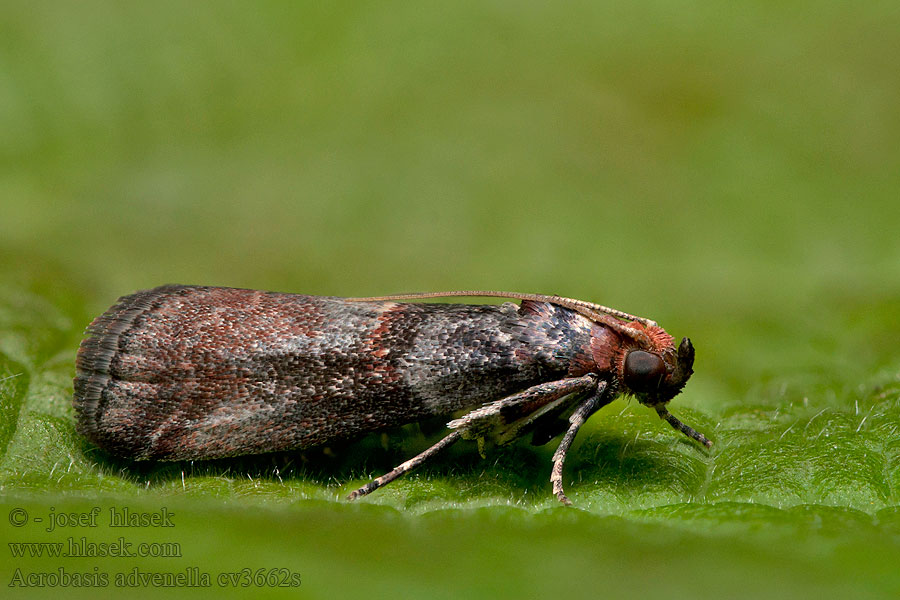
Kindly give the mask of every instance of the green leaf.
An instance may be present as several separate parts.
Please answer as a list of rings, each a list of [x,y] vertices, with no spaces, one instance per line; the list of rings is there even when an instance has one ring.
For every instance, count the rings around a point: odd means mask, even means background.
[[[364,580],[368,595],[385,598],[399,591],[450,597],[460,593],[514,595],[565,593],[578,595],[588,585],[624,595],[637,586],[646,595],[727,589],[736,595],[785,597],[815,592],[878,596],[892,594],[900,583],[893,566],[900,557],[900,440],[900,382],[887,372],[876,372],[852,392],[811,398],[788,383],[716,411],[679,407],[677,414],[715,439],[711,452],[681,437],[644,408],[618,401],[594,417],[580,436],[566,469],[566,483],[575,508],[558,507],[547,480],[553,443],[539,449],[523,444],[493,449],[483,461],[473,445],[457,445],[434,463],[351,505],[342,498],[359,484],[425,447],[439,432],[410,427],[330,451],[245,458],[212,462],[140,465],[111,459],[76,435],[70,401],[75,339],[84,315],[74,289],[57,286],[55,298],[38,290],[35,281],[19,281],[5,287],[2,305],[3,456],[0,465],[3,515],[20,508],[45,521],[17,527],[2,523],[10,543],[81,540],[97,543],[176,544],[180,557],[91,558],[58,559],[13,557],[1,573],[8,583],[18,574],[64,570],[135,578],[133,571],[189,575],[194,565],[215,579],[222,573],[277,567],[300,573],[303,589],[330,595],[351,594]],[[175,527],[110,528],[110,509],[137,512],[173,511]],[[88,514],[96,506],[96,527],[62,526],[47,532],[49,513]],[[768,573],[734,588],[747,572]],[[91,589],[69,590],[87,597]]]
[[[452,3],[199,5],[172,1],[130,6],[95,1],[53,5],[13,0],[0,19],[0,525],[0,580],[11,596],[94,598],[108,591],[144,597],[247,595],[304,597],[429,598],[553,597],[897,598],[900,594],[900,207],[900,126],[898,119],[900,32],[895,4],[839,2],[809,6],[753,2],[734,7],[697,3]],[[620,399],[589,419],[568,457],[563,478],[574,508],[559,506],[549,487],[553,446],[489,448],[483,459],[473,443],[460,443],[423,468],[354,503],[346,493],[419,452],[443,434],[443,423],[422,423],[327,449],[194,463],[134,463],[110,457],[76,434],[71,401],[75,354],[85,326],[120,296],[170,281],[347,296],[446,289],[508,289],[584,298],[656,319],[675,336],[690,335],[697,350],[696,373],[669,409],[715,442],[710,451],[678,434],[644,407]],[[109,527],[125,509],[137,515],[170,515],[172,526]],[[45,541],[70,554],[84,543],[105,556],[32,556]]]

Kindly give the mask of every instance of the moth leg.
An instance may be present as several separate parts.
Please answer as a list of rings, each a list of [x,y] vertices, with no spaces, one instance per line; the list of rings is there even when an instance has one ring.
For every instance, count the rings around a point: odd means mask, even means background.
[[[509,416],[512,423],[518,425],[512,429],[517,435],[527,425],[543,414],[548,405],[569,400],[565,397],[575,394],[581,395],[597,387],[597,377],[591,373],[581,377],[564,379],[536,385],[521,392],[487,404],[449,423],[448,427],[456,430],[420,454],[403,463],[384,475],[375,479],[348,495],[347,499],[352,500],[372,492],[417,467],[442,450],[463,438],[470,439],[474,438],[479,441],[479,451],[483,453],[483,443],[486,434],[496,427],[502,428],[504,417]]]
[[[497,430],[502,431],[501,444],[510,441],[525,432],[526,427],[548,411],[553,409],[561,402],[567,401],[566,397],[572,395],[581,395],[596,388],[598,380],[595,375],[589,374],[584,376],[538,384],[518,393],[484,405],[447,424],[449,428],[461,431],[466,439],[480,439]]]
[[[505,428],[498,428],[496,435],[496,441],[498,445],[505,445],[535,430],[539,430],[552,420],[557,418],[563,427],[557,431],[553,437],[566,431],[568,424],[567,418],[561,418],[560,415],[570,412],[582,402],[593,390],[586,392],[579,392],[557,399],[510,423]]]
[[[701,433],[695,430],[691,427],[683,423],[673,415],[667,411],[664,405],[661,404],[654,407],[661,418],[666,421],[675,429],[681,432],[687,436],[698,441],[708,448],[712,448],[712,442]]]
[[[418,455],[394,468],[394,469],[382,476],[375,479],[358,489],[349,494],[347,499],[352,500],[369,493],[389,483],[404,474],[418,467],[440,451],[450,446],[461,438],[461,433],[458,431],[454,431],[426,450]]]
[[[606,392],[606,382],[601,382],[598,386],[596,392],[579,405],[569,418],[569,427],[552,458],[553,464],[550,480],[552,484],[552,488],[559,501],[566,505],[572,504],[568,497],[564,493],[562,481],[563,467],[566,455],[579,429],[593,413],[610,402],[612,398]]]

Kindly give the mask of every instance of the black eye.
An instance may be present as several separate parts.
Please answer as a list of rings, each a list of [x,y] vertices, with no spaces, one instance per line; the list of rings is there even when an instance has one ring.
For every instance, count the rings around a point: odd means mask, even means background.
[[[626,356],[624,366],[624,384],[634,392],[649,392],[657,389],[667,372],[663,360],[657,355],[645,351],[633,350]]]

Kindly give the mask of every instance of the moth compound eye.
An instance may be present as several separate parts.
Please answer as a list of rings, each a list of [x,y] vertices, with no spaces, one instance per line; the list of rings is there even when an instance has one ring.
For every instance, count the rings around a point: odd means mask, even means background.
[[[631,390],[638,393],[655,391],[667,374],[664,362],[658,355],[638,350],[633,350],[626,356],[624,364],[624,383]]]

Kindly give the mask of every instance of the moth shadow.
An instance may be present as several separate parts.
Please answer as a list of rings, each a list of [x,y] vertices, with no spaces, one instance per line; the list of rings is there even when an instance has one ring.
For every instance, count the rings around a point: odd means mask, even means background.
[[[191,477],[203,477],[262,482],[287,483],[307,483],[320,486],[341,485],[353,480],[372,478],[386,472],[432,445],[450,432],[446,428],[446,418],[438,418],[363,436],[357,439],[307,449],[204,460],[166,461],[136,461],[111,455],[79,436],[81,453],[92,461],[107,474],[123,478],[146,487],[164,487]],[[449,454],[461,462],[474,464],[481,460],[474,444],[461,443],[447,452],[440,454],[418,471],[426,471],[434,465],[446,467]]]
[[[428,448],[447,434],[446,419],[441,418],[368,435],[356,440],[298,451],[273,453],[200,461],[131,461],[108,455],[86,441],[82,440],[82,451],[106,471],[148,488],[181,485],[185,478],[201,477],[269,483],[336,487],[377,477]],[[553,454],[559,441],[558,437],[541,446],[532,446],[526,438],[507,446],[486,448],[483,458],[475,442],[463,440],[434,457],[410,475],[443,480],[457,486],[461,495],[510,497],[521,500],[543,501],[552,491],[549,480]],[[678,476],[671,467],[671,461],[679,453],[661,451],[660,444],[610,432],[588,434],[574,444],[567,458],[564,471],[564,484],[569,492],[583,485],[626,493],[638,491],[654,486],[680,487]]]
[[[634,496],[652,490],[665,490],[689,492],[699,487],[705,474],[703,460],[692,442],[686,439],[676,439],[675,443],[650,439],[637,439],[633,437],[606,431],[589,436],[570,454],[566,467],[568,486],[586,485],[596,489],[610,490],[620,497]]]
[[[617,495],[626,496],[661,487],[675,489],[684,487],[681,475],[671,464],[681,457],[666,444],[650,441],[635,441],[634,437],[609,433],[590,435],[574,443],[564,462],[563,481],[566,492],[573,492],[583,486],[610,491]],[[428,472],[437,476],[447,477],[452,473],[477,492],[502,496],[512,496],[516,499],[539,502],[552,495],[550,479],[553,456],[561,438],[557,436],[543,446],[532,446],[526,438],[507,446],[488,449],[485,460],[480,456],[474,443],[465,444],[469,447],[455,456],[449,454],[443,461],[433,463]]]

